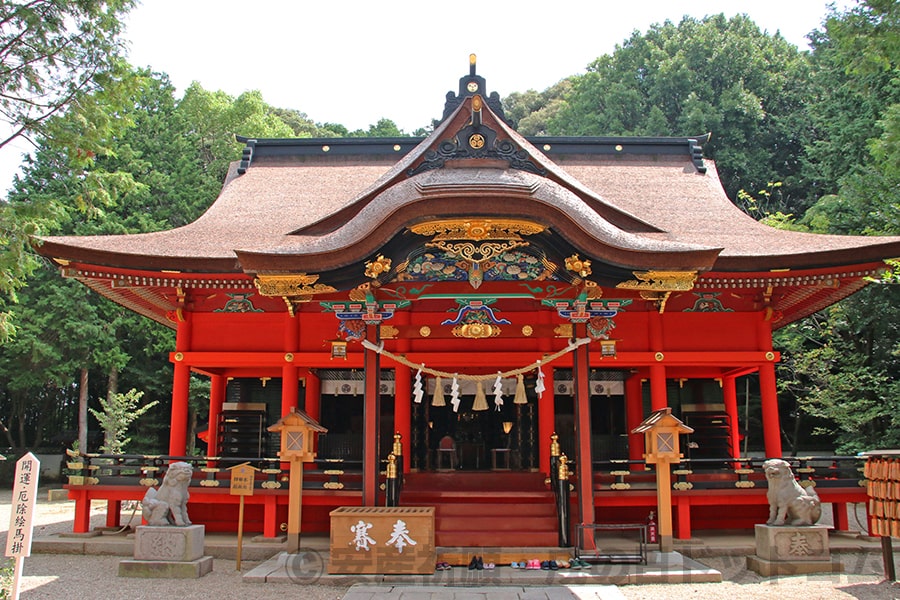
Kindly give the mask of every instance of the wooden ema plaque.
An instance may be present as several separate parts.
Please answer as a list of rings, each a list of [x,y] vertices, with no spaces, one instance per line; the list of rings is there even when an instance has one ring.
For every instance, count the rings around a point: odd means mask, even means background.
[[[871,517],[872,534],[888,537],[900,537],[900,456],[869,456],[865,465],[864,474],[867,481],[867,490],[869,498],[869,513]]]
[[[329,574],[434,574],[436,555],[434,528],[434,507],[341,507],[331,512],[331,536]]]

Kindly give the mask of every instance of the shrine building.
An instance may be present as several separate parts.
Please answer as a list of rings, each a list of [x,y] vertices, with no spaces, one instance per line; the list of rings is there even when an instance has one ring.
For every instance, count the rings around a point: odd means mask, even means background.
[[[644,519],[657,500],[641,486],[644,435],[632,432],[649,413],[668,407],[693,431],[682,444],[685,460],[673,496],[677,537],[690,537],[692,529],[747,526],[766,514],[764,480],[743,452],[742,436],[760,440],[766,457],[783,456],[772,332],[851,295],[884,270],[884,259],[900,256],[900,238],[825,235],[773,229],[756,221],[731,203],[702,147],[709,137],[523,137],[506,122],[497,92],[490,93],[474,65],[447,96],[442,118],[427,138],[244,139],[243,158],[231,166],[219,197],[195,223],[147,234],[45,237],[38,251],[58,263],[62,273],[129,309],[176,330],[169,455],[182,458],[187,448],[190,374],[210,379],[206,471],[195,469],[191,515],[210,530],[229,528],[221,510],[233,510],[235,500],[217,482],[219,470],[243,458],[270,466],[258,474],[258,493],[248,499],[249,527],[275,537],[286,520],[286,474],[277,459],[279,440],[267,428],[297,408],[327,431],[317,439],[317,458],[304,477],[303,531],[328,531],[328,511],[340,506],[384,504],[384,462],[392,451],[403,456],[401,505],[438,505],[437,536],[440,545],[476,545],[491,525],[472,521],[492,503],[508,512],[511,503],[545,503],[551,462],[563,452],[571,465],[574,523]],[[75,530],[86,528],[84,502],[142,497],[140,484],[120,485],[96,477],[69,485],[70,496],[81,502]],[[555,544],[552,499],[549,515],[534,513],[534,530],[525,525],[492,539],[523,546]],[[762,425],[747,429],[736,381],[758,375]],[[819,494],[837,507],[834,526],[846,529],[846,503],[865,500],[863,487],[820,485]],[[747,522],[721,509],[722,503],[747,506]],[[463,503],[468,526],[442,505]]]

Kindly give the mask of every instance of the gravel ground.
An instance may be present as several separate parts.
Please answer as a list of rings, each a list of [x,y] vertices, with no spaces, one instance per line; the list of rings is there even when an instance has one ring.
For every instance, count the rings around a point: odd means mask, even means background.
[[[133,599],[178,597],[188,599],[243,600],[248,597],[276,595],[285,598],[301,598],[311,600],[340,600],[347,590],[347,586],[272,584],[244,584],[232,560],[216,559],[213,574],[196,580],[154,580],[123,578],[117,576],[119,556],[54,555],[35,554],[25,560],[24,575],[21,587],[23,600],[71,598]],[[847,570],[846,574],[785,577],[765,579],[745,569],[743,557],[724,557],[704,558],[701,562],[722,572],[726,581],[721,583],[625,586],[618,588],[625,598],[634,600],[657,599],[773,599],[782,600],[786,598],[875,600],[900,597],[900,585],[884,582],[880,554],[845,554],[840,556]],[[74,502],[47,502],[47,491],[41,490],[35,517],[35,538],[71,531]],[[3,489],[0,493],[0,541],[4,546],[9,522],[11,492]],[[105,503],[96,503],[92,511],[92,527],[105,525]],[[243,560],[242,569],[245,573],[258,564]]]

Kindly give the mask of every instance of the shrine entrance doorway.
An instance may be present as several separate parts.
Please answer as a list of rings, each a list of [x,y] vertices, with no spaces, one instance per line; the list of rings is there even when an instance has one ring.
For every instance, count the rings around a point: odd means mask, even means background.
[[[411,450],[412,468],[421,471],[453,469],[463,471],[533,470],[538,468],[537,411],[537,399],[532,381],[526,382],[526,400],[514,401],[516,379],[503,380],[503,403],[498,405],[489,391],[480,401],[475,382],[459,381],[460,392],[458,405],[453,404],[451,383],[440,379],[441,391],[436,394],[437,379],[430,379],[426,387],[427,395],[420,404],[413,404],[412,413]],[[448,455],[454,453],[453,467]]]

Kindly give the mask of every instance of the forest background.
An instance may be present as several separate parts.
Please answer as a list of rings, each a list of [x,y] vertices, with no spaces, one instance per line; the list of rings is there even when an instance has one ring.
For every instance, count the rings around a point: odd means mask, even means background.
[[[386,117],[362,131],[316,121],[300,110],[269,106],[257,90],[233,96],[192,84],[179,97],[166,74],[133,68],[125,61],[122,21],[134,0],[0,0],[0,117],[12,132],[0,145],[27,138],[35,147],[0,206],[0,440],[15,455],[27,449],[61,450],[79,438],[81,449],[115,448],[158,453],[166,446],[172,375],[167,353],[174,347],[174,332],[108,301],[78,283],[60,277],[55,267],[32,252],[31,235],[136,233],[168,229],[194,221],[217,197],[229,163],[241,156],[234,134],[258,137],[425,136],[434,122],[407,133]],[[715,161],[727,193],[745,212],[775,227],[844,234],[900,235],[900,4],[890,0],[867,0],[845,10],[832,9],[810,35],[810,50],[800,50],[777,34],[765,33],[747,17],[718,15],[660,23],[633,35],[588,65],[586,73],[563,78],[549,89],[514,92],[502,99],[507,118],[524,135],[686,136],[713,132],[704,154]],[[900,281],[896,264],[884,277],[841,303],[776,331],[775,345],[784,355],[779,367],[779,396],[786,453],[825,450],[842,453],[900,445]],[[116,410],[136,416],[153,401],[161,408],[144,412],[132,439],[103,437],[97,418]],[[753,375],[745,385],[749,419],[743,425],[751,451],[761,446],[758,393]],[[208,382],[196,377],[191,382],[191,442],[208,406]]]

